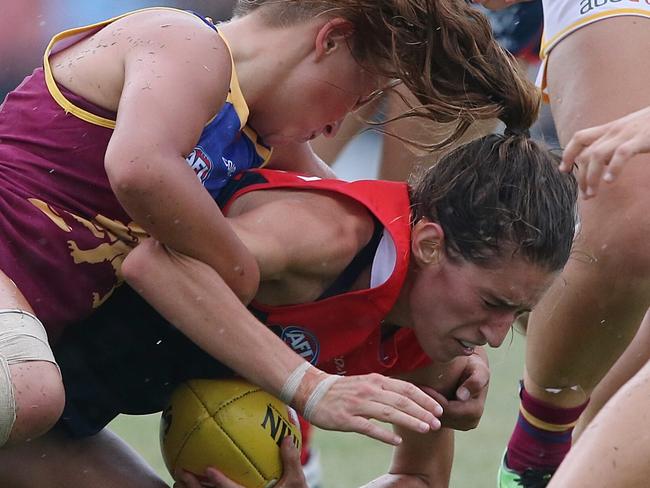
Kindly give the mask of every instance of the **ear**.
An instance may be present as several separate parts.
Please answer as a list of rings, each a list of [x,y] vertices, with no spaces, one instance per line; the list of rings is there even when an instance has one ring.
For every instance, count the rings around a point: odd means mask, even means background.
[[[350,21],[342,18],[334,18],[329,20],[321,26],[317,33],[315,49],[317,58],[321,58],[333,52],[342,47],[347,47],[348,39],[353,35],[354,27]]]
[[[444,232],[442,228],[438,223],[432,222],[422,217],[414,226],[412,230],[411,246],[412,256],[416,264],[421,267],[439,263],[443,252],[444,236]]]

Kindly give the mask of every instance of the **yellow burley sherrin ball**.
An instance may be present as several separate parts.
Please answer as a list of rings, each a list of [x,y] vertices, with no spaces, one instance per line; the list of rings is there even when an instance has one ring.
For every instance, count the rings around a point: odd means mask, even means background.
[[[174,391],[169,405],[162,414],[160,432],[162,454],[166,465],[172,476],[179,468],[201,476],[209,466],[214,466],[230,478],[248,488],[264,488],[273,486],[282,475],[282,464],[279,445],[284,437],[290,436],[297,447],[301,445],[300,429],[295,411],[257,386],[239,379],[211,380],[188,380]]]

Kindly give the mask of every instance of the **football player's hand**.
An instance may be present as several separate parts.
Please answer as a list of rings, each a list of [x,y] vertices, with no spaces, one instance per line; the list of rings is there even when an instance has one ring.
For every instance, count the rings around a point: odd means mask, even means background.
[[[487,396],[490,376],[490,371],[486,360],[477,354],[473,354],[467,358],[464,369],[461,374],[453,399],[447,399],[441,394],[429,388],[425,388],[442,406],[444,410],[441,420],[443,427],[464,431],[470,430],[477,427],[483,413]]]
[[[294,445],[290,437],[285,437],[281,444],[281,454],[283,465],[283,475],[276,485],[273,486],[276,488],[308,488],[305,479],[300,461],[300,454],[298,449]],[[191,473],[185,471],[178,474],[174,488],[246,488],[241,485],[233,481],[215,468],[209,467],[205,472],[201,479]]]
[[[598,190],[601,180],[611,183],[619,176],[627,162],[637,154],[650,152],[650,106],[608,123],[576,132],[567,145],[564,151],[560,171],[570,172],[576,162],[580,168],[577,176],[581,192],[586,199],[595,196]]]
[[[408,382],[373,373],[365,375],[342,377],[335,381],[315,407],[308,419],[315,425],[324,429],[357,432],[392,445],[398,445],[402,440],[394,431],[383,428],[370,420],[374,419],[393,424],[417,432],[423,433],[439,429],[441,425],[439,418],[444,411],[439,403],[418,387]]]

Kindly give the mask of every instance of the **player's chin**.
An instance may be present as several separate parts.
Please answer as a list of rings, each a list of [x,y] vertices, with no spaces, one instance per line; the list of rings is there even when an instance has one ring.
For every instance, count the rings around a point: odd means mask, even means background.
[[[447,363],[452,361],[458,357],[462,355],[457,348],[445,347],[439,347],[433,348],[424,351],[431,360],[436,363]]]

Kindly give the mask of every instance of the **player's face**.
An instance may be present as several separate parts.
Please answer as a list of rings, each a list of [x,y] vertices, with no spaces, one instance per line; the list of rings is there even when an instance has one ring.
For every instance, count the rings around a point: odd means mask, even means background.
[[[322,57],[317,63],[307,59],[276,91],[276,95],[257,107],[255,114],[251,114],[250,124],[268,145],[276,146],[291,143],[303,143],[319,136],[334,137],[345,116],[364,105],[376,91],[388,85],[390,81],[372,74],[360,66],[353,56],[345,41],[339,41],[342,45],[332,53]]]
[[[425,353],[435,361],[446,362],[458,356],[471,355],[477,345],[501,346],[517,316],[529,310],[538,302],[557,274],[530,263],[517,256],[498,259],[487,268],[461,260],[450,261],[444,254],[438,263],[419,267],[415,273],[409,297],[412,324],[419,342]]]

